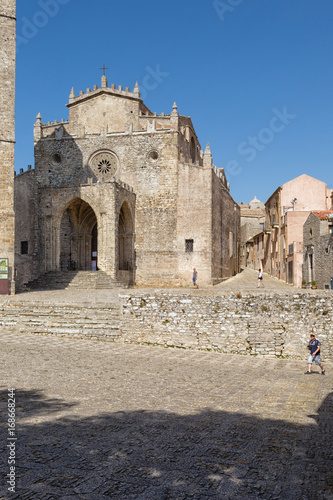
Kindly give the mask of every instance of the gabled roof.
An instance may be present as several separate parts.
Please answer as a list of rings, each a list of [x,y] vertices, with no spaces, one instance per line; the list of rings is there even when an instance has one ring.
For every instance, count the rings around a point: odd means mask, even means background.
[[[306,178],[320,182],[321,182],[325,183],[324,182],[318,179],[314,178],[314,177],[307,174],[302,174],[298,176],[283,184],[283,185],[286,184],[290,183],[297,180],[301,178]]]
[[[333,222],[333,211],[331,210],[327,210],[329,211],[312,211],[312,213],[316,215],[320,220],[327,220],[331,219]]]

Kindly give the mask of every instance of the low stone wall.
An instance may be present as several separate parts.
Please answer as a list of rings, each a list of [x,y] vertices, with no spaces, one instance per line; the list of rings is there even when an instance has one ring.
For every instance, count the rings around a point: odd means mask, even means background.
[[[189,349],[214,350],[219,352],[272,357],[283,357],[306,360],[309,333],[315,332],[322,345],[323,360],[333,361],[333,295],[324,292],[314,293],[280,294],[250,293],[246,295],[226,293],[222,296],[210,295],[208,290],[198,290],[198,293],[178,291],[153,290],[151,292],[130,290],[124,295],[115,294],[112,302],[77,301],[60,303],[59,301],[36,301],[7,299],[0,304],[0,328],[10,331],[48,335],[66,336],[97,339],[103,341],[141,343]]]
[[[213,350],[226,353],[246,354],[273,357],[277,356],[296,359],[304,359],[307,354],[306,348],[310,333],[314,332],[321,342],[323,359],[333,361],[333,295],[322,296],[298,293],[293,295],[270,294],[264,295],[237,295],[211,296],[177,295],[166,292],[148,294],[139,292],[135,294],[132,293],[120,296],[122,303],[122,331],[121,338],[125,341],[193,349]]]

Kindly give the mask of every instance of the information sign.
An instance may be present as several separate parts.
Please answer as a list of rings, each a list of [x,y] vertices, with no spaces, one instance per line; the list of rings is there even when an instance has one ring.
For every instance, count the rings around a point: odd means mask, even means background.
[[[8,259],[6,258],[0,258],[0,294],[9,294],[9,285],[8,266]]]
[[[8,279],[8,259],[0,259],[0,279]]]

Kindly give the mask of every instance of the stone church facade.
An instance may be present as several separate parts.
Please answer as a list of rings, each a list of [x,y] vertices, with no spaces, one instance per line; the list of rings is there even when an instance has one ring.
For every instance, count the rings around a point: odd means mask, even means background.
[[[144,286],[179,286],[191,284],[192,268],[197,267],[201,284],[214,284],[239,271],[239,237],[240,217],[239,208],[230,195],[224,170],[214,167],[209,144],[203,154],[190,117],[180,116],[175,103],[170,114],[157,115],[149,110],[141,99],[138,83],[132,91],[108,84],[107,78],[103,75],[100,87],[96,86],[76,96],[72,88],[67,106],[69,110],[69,120],[43,124],[40,114],[34,126],[35,168],[19,174],[15,179],[16,245],[16,265],[18,286],[51,271],[83,270],[100,269],[115,279]]]
[[[0,123],[0,260],[4,259],[8,259],[8,272],[9,282],[7,287],[7,280],[0,279],[0,293],[4,293],[3,289],[4,281],[6,281],[7,293],[15,293],[14,266],[14,157],[15,135],[15,71],[16,49],[16,4],[15,0],[1,0],[0,7],[0,114],[1,118]]]

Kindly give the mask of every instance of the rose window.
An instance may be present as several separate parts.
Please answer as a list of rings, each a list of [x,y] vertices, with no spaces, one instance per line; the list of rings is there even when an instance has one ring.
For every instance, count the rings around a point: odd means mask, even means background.
[[[98,164],[98,170],[102,173],[104,174],[109,172],[111,169],[111,165],[110,161],[106,159],[102,159]]]
[[[90,161],[91,166],[97,176],[102,176],[103,178],[108,177],[113,177],[116,172],[118,164],[116,156],[112,153],[107,151],[105,152],[100,152],[94,155]]]

